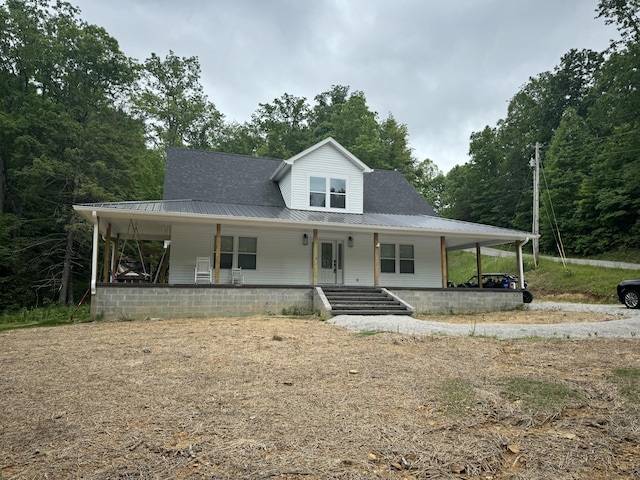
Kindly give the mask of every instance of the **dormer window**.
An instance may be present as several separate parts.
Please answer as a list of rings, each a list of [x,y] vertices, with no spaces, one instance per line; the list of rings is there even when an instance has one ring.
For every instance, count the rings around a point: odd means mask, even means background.
[[[309,179],[309,206],[319,208],[329,208],[346,209],[346,179],[329,178],[325,177],[311,176]]]

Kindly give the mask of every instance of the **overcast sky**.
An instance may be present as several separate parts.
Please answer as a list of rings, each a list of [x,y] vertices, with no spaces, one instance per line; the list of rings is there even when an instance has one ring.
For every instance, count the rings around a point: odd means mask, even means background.
[[[371,110],[376,111],[382,120],[391,112],[397,121],[408,126],[410,144],[418,161],[429,157],[444,173],[468,160],[469,135],[505,117],[508,102],[529,78],[554,68],[571,48],[604,50],[617,31],[594,16],[598,0],[164,0],[68,0],[81,9],[81,19],[105,28],[126,54],[143,62],[153,51],[163,59],[170,50],[180,57],[197,56],[202,68],[201,82],[208,97],[229,121],[247,122],[260,103],[268,103],[286,93],[307,98],[311,105],[316,94],[329,90],[332,85],[345,85],[364,92]]]

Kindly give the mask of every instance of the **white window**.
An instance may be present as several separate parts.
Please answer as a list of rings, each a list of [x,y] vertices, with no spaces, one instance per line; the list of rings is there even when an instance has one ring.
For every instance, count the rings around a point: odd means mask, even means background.
[[[221,236],[220,269],[232,269],[234,264],[243,269],[250,270],[256,270],[257,264],[257,238],[253,237],[243,237]],[[214,259],[215,257],[215,244],[214,242]]]
[[[326,207],[326,178],[322,177],[310,177],[310,201],[309,205],[313,207]]]
[[[309,207],[346,209],[346,197],[347,183],[345,179],[311,176],[309,182]]]
[[[238,240],[239,247],[238,248],[238,259],[237,263],[239,268],[250,270],[255,270],[257,263],[257,238],[253,237],[239,237]]]
[[[414,245],[399,245],[399,271],[402,275],[404,273],[413,274],[414,272]]]
[[[221,239],[220,266],[221,269],[231,269],[233,265],[233,243],[234,238],[231,236],[221,236],[220,239]],[[214,242],[214,259],[215,257],[216,249],[216,245]]]
[[[380,273],[389,273],[412,274],[415,272],[414,261],[414,245],[398,244],[380,244]]]
[[[396,273],[396,263],[395,244],[380,244],[380,269],[381,273]]]

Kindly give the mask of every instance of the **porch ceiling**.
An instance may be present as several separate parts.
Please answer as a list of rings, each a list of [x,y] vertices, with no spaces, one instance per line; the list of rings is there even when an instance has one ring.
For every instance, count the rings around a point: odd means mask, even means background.
[[[223,204],[188,200],[178,201],[132,202],[74,205],[74,209],[87,221],[93,224],[93,211],[100,220],[99,231],[104,236],[110,223],[112,236],[127,239],[135,238],[143,240],[167,240],[171,238],[171,225],[179,223],[188,223],[262,226],[266,225],[288,227],[350,232],[380,232],[445,237],[447,249],[451,250],[494,245],[524,241],[535,236],[531,233],[479,224],[457,221],[429,215],[401,215],[366,213],[360,215],[329,212],[294,210],[283,207]]]

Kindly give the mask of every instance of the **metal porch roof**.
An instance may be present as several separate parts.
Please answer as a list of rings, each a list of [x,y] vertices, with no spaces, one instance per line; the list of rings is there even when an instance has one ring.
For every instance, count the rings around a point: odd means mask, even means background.
[[[448,249],[470,248],[477,243],[483,246],[526,240],[533,237],[532,233],[486,225],[454,220],[428,215],[405,215],[374,213],[355,214],[299,210],[290,209],[286,207],[230,204],[189,200],[165,200],[158,201],[101,203],[75,205],[74,209],[91,223],[93,210],[104,221],[112,224],[112,231],[119,232],[123,237],[130,228],[131,220],[135,221],[137,231],[141,238],[145,238],[145,234],[153,238],[169,238],[171,224],[178,222],[212,222],[218,220],[230,223],[246,222],[263,223],[276,223],[300,226],[307,225],[311,228],[330,228],[342,230],[378,230],[446,236]]]

